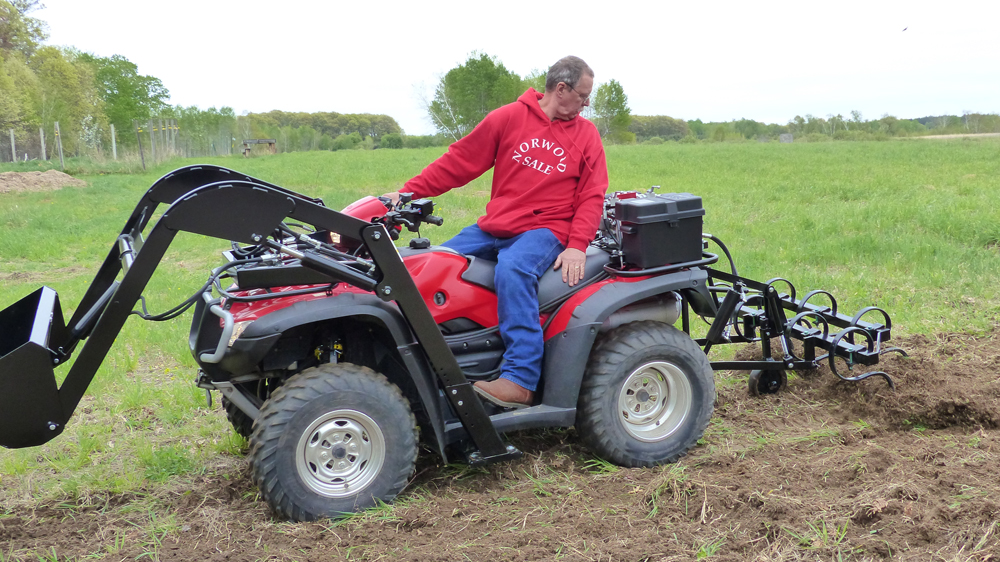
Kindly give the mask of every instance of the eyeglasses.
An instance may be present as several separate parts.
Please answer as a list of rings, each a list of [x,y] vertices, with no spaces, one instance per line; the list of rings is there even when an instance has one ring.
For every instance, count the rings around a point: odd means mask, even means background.
[[[584,104],[588,103],[591,94],[584,96],[577,90],[572,86],[569,86],[569,89],[576,92],[581,98],[581,102]]]

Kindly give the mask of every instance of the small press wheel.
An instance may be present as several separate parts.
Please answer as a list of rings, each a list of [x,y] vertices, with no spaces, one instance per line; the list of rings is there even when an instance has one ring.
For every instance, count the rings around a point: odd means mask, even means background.
[[[787,386],[787,377],[784,370],[755,370],[751,371],[748,381],[749,394],[753,396],[758,396],[777,393],[784,390]]]

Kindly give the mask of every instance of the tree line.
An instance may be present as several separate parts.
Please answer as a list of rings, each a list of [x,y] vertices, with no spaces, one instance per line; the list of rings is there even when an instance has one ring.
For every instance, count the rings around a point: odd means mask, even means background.
[[[54,124],[58,122],[63,150],[70,155],[108,154],[112,147],[111,128],[114,124],[116,146],[128,151],[148,142],[149,129],[161,134],[167,120],[176,120],[175,144],[178,154],[188,156],[238,153],[243,138],[276,138],[280,151],[377,147],[384,135],[396,135],[389,144],[420,146],[445,143],[438,136],[406,138],[397,122],[387,115],[323,113],[293,113],[278,111],[237,115],[231,107],[205,109],[168,105],[169,91],[159,78],[138,73],[138,67],[122,55],[103,57],[73,49],[45,45],[48,35],[46,23],[31,14],[43,7],[38,0],[0,0],[0,160],[11,158],[9,131],[13,131],[18,157],[40,157],[43,134],[49,155],[53,154]],[[143,128],[138,135],[134,123]]]
[[[663,115],[633,115],[624,88],[616,79],[596,85],[591,97],[591,105],[582,115],[594,122],[606,144],[657,144],[670,141],[688,142],[715,141],[777,140],[788,133],[795,139],[811,141],[828,140],[880,140],[892,137],[968,133],[1000,133],[1000,115],[964,112],[962,116],[950,115],[924,117],[916,119],[901,119],[887,114],[877,119],[866,120],[859,111],[852,111],[849,117],[829,114],[824,118],[809,114],[792,118],[785,124],[766,123],[744,118],[725,122],[704,122],[700,119],[685,120]],[[545,73],[536,69],[523,78],[508,69],[495,57],[474,51],[465,62],[448,71],[438,82],[433,100],[425,104],[427,113],[440,135],[456,140],[466,134],[491,111],[514,100],[529,87],[543,92]]]

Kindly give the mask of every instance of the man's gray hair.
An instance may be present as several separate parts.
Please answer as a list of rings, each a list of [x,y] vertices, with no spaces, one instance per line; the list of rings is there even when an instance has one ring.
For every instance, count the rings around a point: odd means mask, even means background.
[[[553,91],[560,82],[567,84],[570,88],[575,88],[584,72],[592,78],[595,76],[593,71],[585,61],[578,57],[574,56],[568,56],[561,59],[549,68],[547,75],[545,85],[545,91]]]

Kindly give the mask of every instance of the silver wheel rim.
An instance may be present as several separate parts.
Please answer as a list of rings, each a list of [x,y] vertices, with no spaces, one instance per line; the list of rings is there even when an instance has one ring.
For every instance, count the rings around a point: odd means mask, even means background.
[[[682,427],[690,411],[693,400],[692,387],[683,371],[675,365],[668,362],[658,361],[642,365],[626,378],[619,391],[618,406],[620,423],[631,436],[643,442],[655,442],[665,439]]]
[[[329,412],[315,420],[301,436],[296,449],[296,468],[301,479],[311,490],[326,497],[337,498],[355,495],[375,480],[382,468],[385,457],[385,439],[378,425],[367,415],[358,411],[345,409]]]

